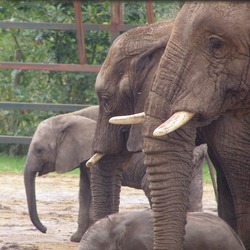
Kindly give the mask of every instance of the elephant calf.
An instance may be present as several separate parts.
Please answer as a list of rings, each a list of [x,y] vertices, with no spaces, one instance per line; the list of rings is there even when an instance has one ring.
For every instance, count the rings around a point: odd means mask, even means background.
[[[82,238],[77,250],[100,250],[98,249],[113,250],[119,249],[126,250],[153,250],[153,218],[151,209],[146,210],[120,213],[111,215],[98,221],[91,227],[87,231]],[[198,212],[196,213],[188,213],[185,238],[184,243],[184,250],[241,250],[246,249],[240,239],[227,223],[218,217],[208,213]]]

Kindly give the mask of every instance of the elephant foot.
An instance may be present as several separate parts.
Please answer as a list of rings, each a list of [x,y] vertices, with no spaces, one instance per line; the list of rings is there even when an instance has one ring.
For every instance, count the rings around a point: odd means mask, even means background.
[[[71,242],[80,242],[82,237],[86,230],[85,231],[78,229],[71,237],[71,239],[70,237]]]

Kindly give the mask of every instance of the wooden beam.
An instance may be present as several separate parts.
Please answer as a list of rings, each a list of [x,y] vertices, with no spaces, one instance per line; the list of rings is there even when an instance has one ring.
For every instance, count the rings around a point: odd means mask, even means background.
[[[122,2],[120,1],[111,1],[111,22],[110,27],[111,39],[112,43],[120,34],[120,32],[119,28],[122,23],[123,25],[123,11]]]
[[[9,110],[20,110],[25,111],[36,110],[45,111],[62,112],[60,111],[67,112],[71,112],[85,108],[91,105],[86,104],[63,104],[43,103],[34,103],[16,102],[0,102],[0,109]]]
[[[29,63],[22,63],[4,62],[0,62],[0,68],[3,69],[10,69],[29,70],[36,70],[55,71],[75,72],[96,72],[98,73],[100,71],[101,65],[93,65],[83,64],[85,65],[77,64],[57,64]]]
[[[76,25],[77,39],[79,56],[80,64],[86,64],[87,62],[85,45],[84,30],[83,22],[82,20],[82,16],[81,1],[77,0],[74,0],[73,4],[74,4],[75,21]]]
[[[154,17],[153,6],[153,2],[152,0],[148,0],[147,2],[146,0],[146,11],[147,23],[149,24],[154,23]]]

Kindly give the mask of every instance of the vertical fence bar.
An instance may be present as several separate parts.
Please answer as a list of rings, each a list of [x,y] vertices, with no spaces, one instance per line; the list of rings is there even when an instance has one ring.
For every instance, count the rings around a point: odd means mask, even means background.
[[[75,20],[77,37],[77,41],[78,47],[80,64],[86,64],[87,62],[85,44],[84,28],[83,25],[82,16],[81,1],[79,0],[74,0],[73,2],[74,6]]]
[[[153,2],[152,0],[148,0],[147,2],[146,0],[146,13],[147,23],[152,24],[150,23],[154,23],[154,19],[153,6]]]
[[[114,41],[116,37],[120,35],[120,31],[119,26],[124,23],[123,11],[122,2],[120,1],[111,1],[111,21],[110,28],[111,38],[111,42],[113,42]]]

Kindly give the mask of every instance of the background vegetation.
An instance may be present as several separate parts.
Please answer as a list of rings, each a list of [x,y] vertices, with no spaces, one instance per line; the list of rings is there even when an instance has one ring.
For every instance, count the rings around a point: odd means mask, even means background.
[[[74,73],[39,71],[0,70],[0,101],[21,102],[52,103],[79,104],[96,104],[97,100],[94,90],[94,86],[96,75],[95,73]],[[37,30],[0,29],[0,61],[13,62],[56,63],[78,63],[77,43],[75,32],[69,31]],[[74,23],[74,10],[72,1],[54,0],[0,0],[0,21],[29,22],[49,22],[70,23]],[[0,134],[5,135],[32,135],[40,122],[46,118],[56,114],[51,112],[35,111],[2,110],[0,113]],[[111,42],[109,33],[100,31],[85,31],[85,38],[87,53],[87,59],[89,64],[102,64],[107,54]],[[82,14],[84,23],[93,23],[104,24],[110,22],[110,1],[88,1],[84,0],[82,3]],[[124,22],[128,24],[145,24],[146,20],[145,1],[124,1]],[[154,1],[154,12],[156,21],[175,17],[183,3],[180,1]],[[25,155],[27,152],[27,146],[23,145],[6,145],[0,145],[0,153],[19,155]]]

